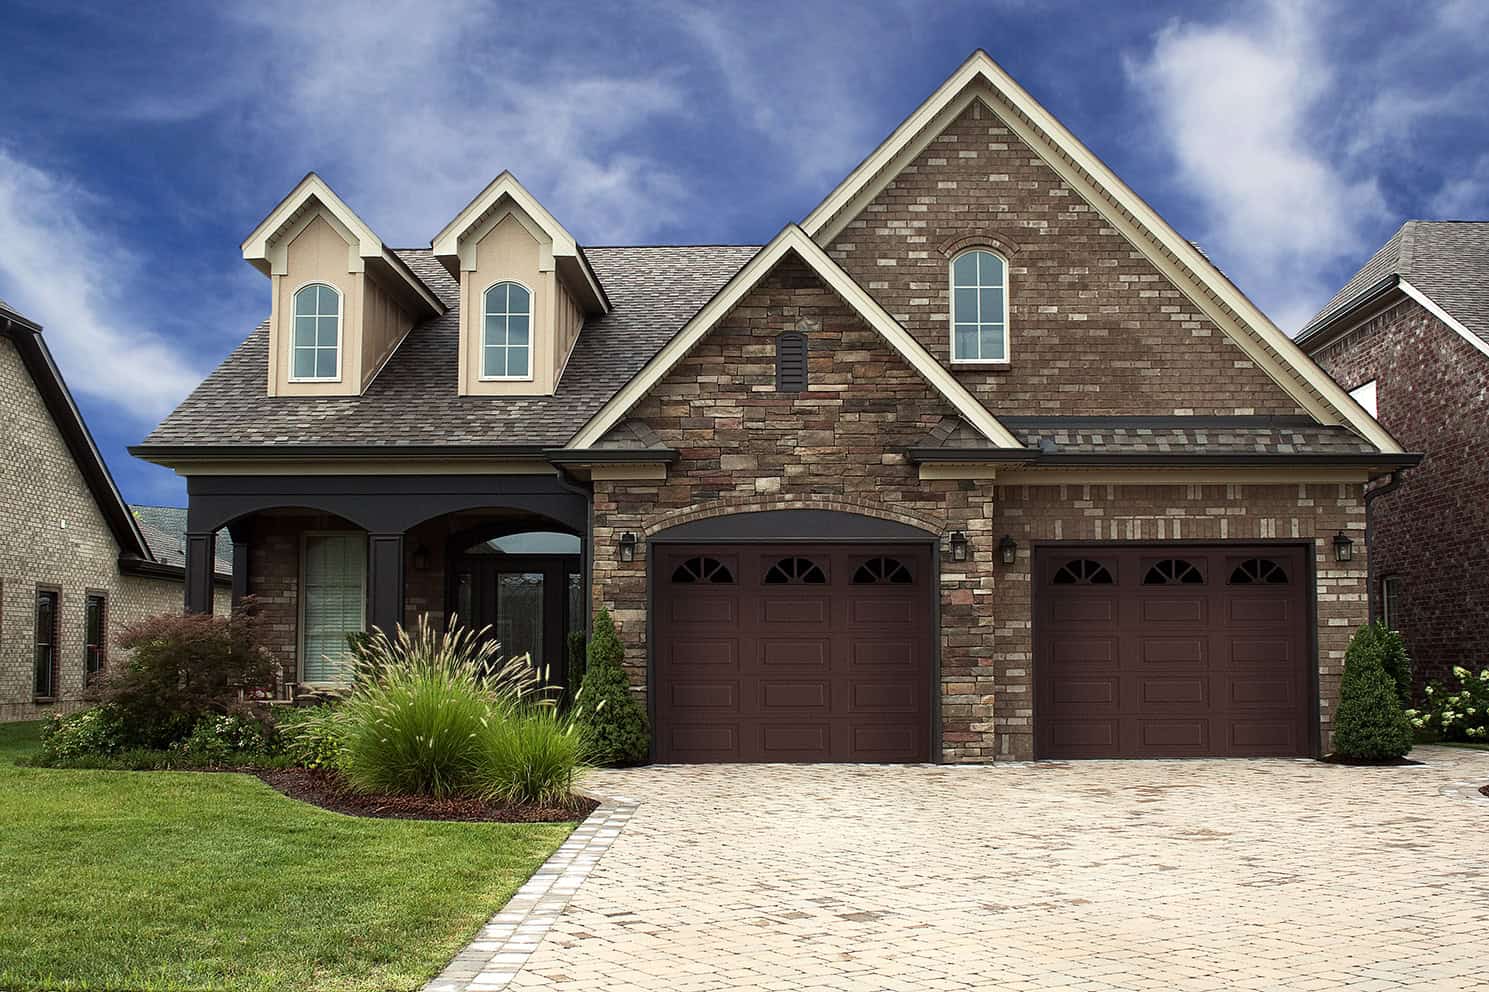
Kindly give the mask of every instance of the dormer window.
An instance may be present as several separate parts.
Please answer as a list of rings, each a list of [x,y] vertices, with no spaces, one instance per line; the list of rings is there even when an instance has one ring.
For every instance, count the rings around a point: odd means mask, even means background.
[[[311,283],[297,290],[293,297],[293,315],[291,381],[338,381],[340,377],[340,363],[342,314],[341,295],[334,287],[323,283]]]
[[[528,380],[532,378],[531,359],[531,293],[523,286],[514,282],[498,282],[484,292],[481,378],[486,380],[503,379]]]
[[[951,349],[952,361],[962,363],[1005,363],[1009,361],[1007,263],[1003,257],[989,250],[979,248],[962,252],[953,259],[951,265],[952,304],[951,309],[952,334]]]

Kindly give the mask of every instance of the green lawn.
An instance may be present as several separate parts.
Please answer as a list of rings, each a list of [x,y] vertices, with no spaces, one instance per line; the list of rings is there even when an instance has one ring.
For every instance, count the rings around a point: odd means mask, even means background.
[[[414,990],[435,974],[569,833],[570,826],[438,823],[355,818],[325,811],[284,797],[251,776],[235,774],[53,770],[17,767],[14,760],[35,748],[39,724],[0,725],[0,990],[296,990]]]

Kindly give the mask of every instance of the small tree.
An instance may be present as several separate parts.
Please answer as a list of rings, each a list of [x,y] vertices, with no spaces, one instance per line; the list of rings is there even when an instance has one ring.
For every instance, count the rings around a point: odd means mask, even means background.
[[[1386,761],[1402,757],[1411,750],[1413,737],[1411,725],[1401,703],[1397,684],[1385,667],[1386,641],[1380,635],[1382,629],[1371,629],[1376,625],[1366,625],[1356,634],[1347,650],[1339,704],[1334,725],[1334,751],[1338,756],[1365,761]]]
[[[116,642],[132,654],[109,674],[100,686],[100,699],[120,720],[128,746],[166,747],[188,736],[201,717],[210,713],[225,714],[239,705],[240,693],[249,695],[273,687],[274,659],[260,644],[256,622],[250,608],[244,607],[225,618],[204,614],[162,614],[125,627]]]
[[[644,763],[649,755],[649,734],[646,717],[639,702],[630,690],[629,681],[622,666],[623,650],[608,610],[602,608],[595,616],[592,635],[588,647],[588,662],[577,702],[593,759],[597,764],[619,766]]]

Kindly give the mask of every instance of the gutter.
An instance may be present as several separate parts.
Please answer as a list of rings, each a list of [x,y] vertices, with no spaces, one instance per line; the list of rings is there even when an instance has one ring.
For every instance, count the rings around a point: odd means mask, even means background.
[[[632,464],[673,464],[679,459],[679,451],[669,448],[616,449],[558,449],[546,449],[542,456],[551,463],[557,465]]]
[[[159,464],[182,460],[277,461],[298,458],[345,460],[363,460],[396,457],[442,459],[473,459],[526,461],[543,460],[551,448],[536,445],[516,446],[488,445],[408,445],[282,444],[230,445],[165,445],[144,443],[127,448],[131,455]]]
[[[1134,468],[1249,467],[1269,468],[1282,467],[1357,467],[1387,469],[1393,472],[1419,464],[1423,456],[1419,454],[1355,453],[1212,453],[1208,454],[1147,452],[1120,454],[1093,452],[1060,453],[1031,449],[945,448],[912,448],[907,452],[911,463],[1012,464],[1024,466]]]
[[[133,556],[121,555],[117,562],[121,573],[140,577],[155,578],[185,582],[185,566],[171,565],[156,561],[147,561]],[[214,583],[220,586],[232,586],[232,576],[214,570]]]
[[[1293,341],[1302,348],[1323,338],[1340,324],[1347,320],[1353,320],[1355,315],[1366,306],[1381,300],[1399,287],[1401,280],[1399,275],[1393,273],[1363,290],[1322,321],[1303,330]],[[1322,345],[1322,339],[1316,343]]]

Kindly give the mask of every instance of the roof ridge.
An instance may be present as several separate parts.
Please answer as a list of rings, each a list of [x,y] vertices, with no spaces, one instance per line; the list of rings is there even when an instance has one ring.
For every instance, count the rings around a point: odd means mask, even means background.
[[[1414,252],[1414,245],[1417,225],[1422,222],[1415,220],[1408,220],[1403,225],[1401,231],[1402,239],[1397,258],[1396,269],[1398,275],[1403,275],[1409,271]]]

